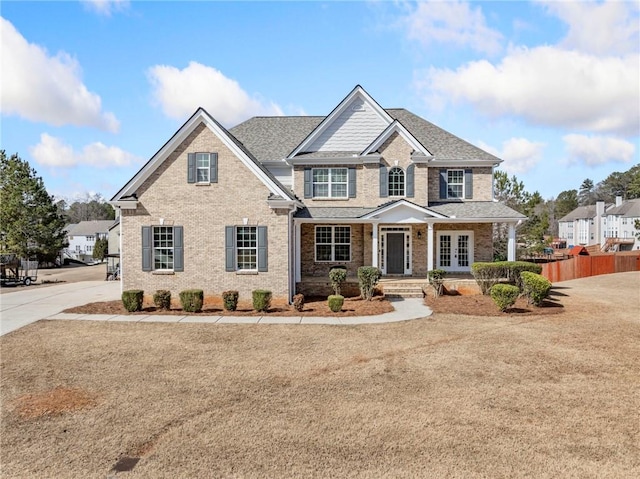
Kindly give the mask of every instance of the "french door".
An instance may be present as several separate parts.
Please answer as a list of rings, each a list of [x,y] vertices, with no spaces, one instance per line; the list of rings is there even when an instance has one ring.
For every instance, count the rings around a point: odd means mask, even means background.
[[[453,272],[468,272],[473,262],[473,231],[442,231],[437,233],[437,268]]]

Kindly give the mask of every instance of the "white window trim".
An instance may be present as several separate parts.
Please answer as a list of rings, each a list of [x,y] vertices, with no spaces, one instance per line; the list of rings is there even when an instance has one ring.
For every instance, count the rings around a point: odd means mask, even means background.
[[[447,199],[465,199],[465,169],[447,169]],[[452,172],[462,172],[462,183],[451,183],[449,175]],[[452,196],[449,192],[450,185],[461,186],[461,192],[460,196]]]
[[[352,230],[350,225],[316,225],[314,229],[314,261],[317,263],[348,263],[352,261]],[[349,260],[335,260],[335,245],[347,245],[347,243],[335,243],[335,228],[341,228],[343,227],[349,229]],[[318,243],[321,245],[331,245],[331,260],[319,260],[317,257],[317,228],[331,228],[331,243]]]
[[[402,168],[398,166],[394,166],[389,170],[387,180],[388,196],[392,198],[404,198],[406,195],[406,171]],[[393,170],[398,170],[402,172],[402,186],[403,194],[397,195],[391,193],[391,174]]]
[[[175,265],[175,242],[174,235],[173,226],[157,225],[153,225],[151,229],[151,272],[173,272]],[[172,253],[172,258],[173,268],[155,268],[156,249],[171,249]],[[161,247],[155,247],[155,232],[156,228],[166,228],[171,230],[171,248]]]
[[[234,232],[235,252],[235,271],[241,273],[258,273],[258,230],[257,226],[241,225],[243,226],[235,226]],[[252,228],[255,232],[255,247],[243,247],[241,248],[238,244],[238,228]],[[240,268],[238,259],[239,257],[240,249],[245,250],[255,250],[255,259],[256,268]]]
[[[349,173],[348,168],[344,167],[335,168],[329,167],[324,167],[320,168],[312,168],[311,179],[312,199],[349,199]],[[336,170],[345,170],[345,182],[335,182],[335,184],[343,184],[346,186],[345,191],[345,195],[341,196],[332,196],[332,186],[334,183],[332,180],[333,175],[332,172]],[[318,170],[328,170],[328,182],[317,183],[314,179],[315,177],[314,172]],[[327,184],[328,196],[315,196],[315,184]]]
[[[209,184],[211,180],[210,176],[211,160],[211,154],[204,152],[197,152],[195,158],[195,166],[196,184]],[[199,155],[206,155],[207,163],[206,167],[202,167],[198,166],[198,159]],[[205,170],[206,174],[206,180],[198,181],[198,172],[201,170]]]

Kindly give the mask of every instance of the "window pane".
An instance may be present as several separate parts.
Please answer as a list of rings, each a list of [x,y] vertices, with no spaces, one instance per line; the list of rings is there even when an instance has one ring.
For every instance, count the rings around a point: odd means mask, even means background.
[[[350,227],[335,227],[335,236],[334,240],[336,244],[350,244]]]
[[[173,227],[159,226],[153,228],[153,243],[154,269],[173,269]]]
[[[404,173],[402,169],[398,167],[395,167],[390,170],[389,175],[388,187],[390,196],[404,196]]]
[[[314,169],[313,172],[313,181],[314,183],[319,182],[324,182],[324,183],[328,182],[328,169]]]
[[[331,245],[316,244],[316,260],[319,261],[331,261]]]
[[[350,245],[335,245],[335,261],[349,261],[350,259]]]
[[[346,197],[347,195],[347,185],[345,184],[332,184],[331,193],[332,191],[331,196],[337,198],[342,197]]]
[[[207,153],[197,153],[196,156],[196,166],[199,168],[209,168],[209,154]]]
[[[197,172],[197,182],[208,182],[209,180],[209,168],[203,169],[198,167]]]
[[[346,183],[347,181],[347,169],[345,168],[341,168],[339,169],[331,169],[331,176],[332,182],[342,182]]]
[[[242,226],[244,227],[236,227],[237,266],[238,270],[257,270],[257,227]]]
[[[330,244],[332,241],[332,227],[316,227],[316,243],[326,244]]]
[[[329,192],[328,184],[314,184],[313,187],[313,196],[316,197],[328,197],[328,190]]]

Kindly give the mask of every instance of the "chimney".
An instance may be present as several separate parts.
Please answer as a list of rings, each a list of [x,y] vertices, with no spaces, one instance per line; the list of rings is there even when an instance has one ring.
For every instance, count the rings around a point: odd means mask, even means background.
[[[596,215],[594,219],[594,226],[595,232],[594,236],[596,244],[602,245],[604,240],[603,237],[603,227],[602,229],[604,219],[603,218],[605,211],[605,201],[596,201]]]
[[[615,201],[616,208],[617,207],[622,205],[622,196],[616,196]]]

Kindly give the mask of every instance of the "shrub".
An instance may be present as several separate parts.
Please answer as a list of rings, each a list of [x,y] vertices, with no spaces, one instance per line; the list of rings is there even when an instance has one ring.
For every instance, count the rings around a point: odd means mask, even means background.
[[[341,309],[343,305],[344,301],[344,297],[340,295],[332,295],[328,296],[328,305],[332,312],[339,312]]]
[[[141,311],[142,307],[144,292],[141,290],[126,290],[128,291],[123,291],[121,297],[123,305],[128,312],[132,312]]]
[[[505,262],[496,262],[492,263],[482,262],[477,262],[472,264],[471,271],[483,294],[488,295],[493,286],[499,283],[501,279],[508,276],[506,269]]]
[[[442,294],[444,288],[443,283],[444,285],[444,278],[446,275],[446,271],[439,269],[428,271],[428,279],[429,283],[434,289],[434,293],[436,298]]]
[[[357,271],[361,296],[364,299],[369,301],[373,298],[374,289],[381,276],[381,272],[378,268],[370,266],[360,266]]]
[[[153,296],[153,300],[154,304],[158,309],[165,310],[169,310],[171,306],[171,292],[167,290],[157,290]]]
[[[526,271],[521,273],[521,281],[523,285],[523,293],[528,298],[528,302],[538,306],[540,306],[543,301],[549,294],[552,284],[548,279],[538,274]]]
[[[203,295],[203,290],[197,289],[193,289],[191,290],[185,290],[179,293],[180,300],[182,308],[185,312],[194,312],[196,313],[202,310],[204,294]]]
[[[519,261],[515,261],[513,262],[505,262],[507,267],[508,275],[508,279],[510,283],[514,284],[518,287],[521,292],[523,292],[523,285],[521,277],[521,272],[529,272],[534,273],[539,275],[542,271],[542,266],[538,264],[529,262]]]
[[[222,293],[223,302],[223,306],[225,310],[230,311],[234,311],[237,309],[237,305],[239,296],[239,292],[234,290],[229,290],[231,291],[226,291]]]
[[[329,272],[329,278],[332,286],[336,295],[340,295],[340,288],[342,283],[346,280],[347,276],[347,272],[345,268],[339,267],[333,267]]]
[[[517,299],[520,293],[519,289],[516,286],[507,284],[496,284],[491,288],[490,293],[491,297],[501,311],[505,311],[505,310],[513,305]]]
[[[301,293],[300,293],[293,296],[293,305],[295,310],[299,312],[303,311],[305,300],[305,296]]]
[[[254,290],[252,292],[253,310],[260,312],[267,312],[270,307],[271,303],[272,296],[272,292],[268,290]]]

